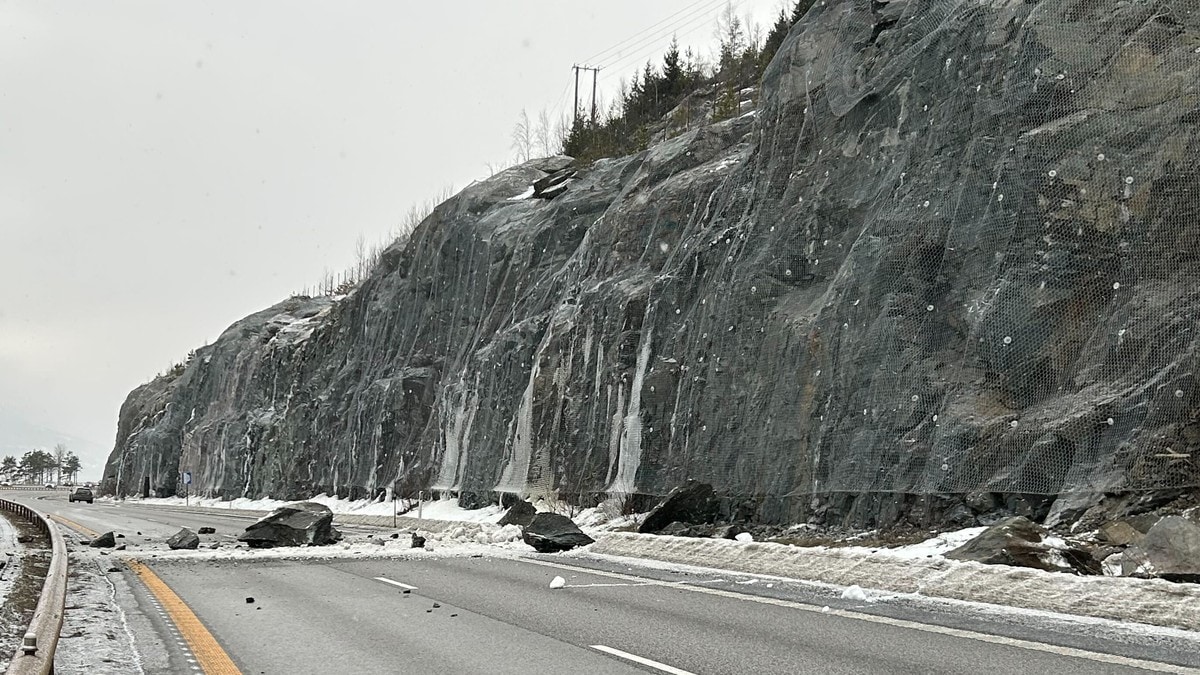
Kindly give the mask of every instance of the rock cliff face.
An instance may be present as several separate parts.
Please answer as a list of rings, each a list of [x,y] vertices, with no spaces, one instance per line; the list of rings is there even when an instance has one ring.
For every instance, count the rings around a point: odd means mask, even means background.
[[[533,161],[473,185],[443,204],[354,291],[340,300],[294,299],[237,323],[172,379],[158,379],[133,392],[122,411],[118,441],[106,471],[108,489],[134,493],[145,476],[168,493],[178,488],[178,471],[190,470],[200,491],[227,496],[305,497],[318,490],[360,497],[388,489],[453,491],[478,500],[504,493],[543,494],[591,503],[610,495],[659,496],[689,478],[711,483],[732,508],[766,521],[879,525],[1007,510],[1043,518],[1068,518],[1109,495],[1194,489],[1199,483],[1200,394],[1195,375],[1200,303],[1200,5],[1195,1],[827,1],[796,25],[764,76],[758,113],[688,131],[633,156],[583,166],[554,199],[522,197],[533,183],[566,167],[563,158]]]

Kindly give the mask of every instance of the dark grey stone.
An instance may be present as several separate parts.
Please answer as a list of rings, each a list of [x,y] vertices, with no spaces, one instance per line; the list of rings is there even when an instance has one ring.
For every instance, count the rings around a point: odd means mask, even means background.
[[[412,533],[411,539],[410,548],[424,548],[426,543],[426,538],[416,533]]]
[[[248,527],[237,539],[253,548],[266,548],[286,546],[327,545],[335,543],[341,539],[342,535],[332,524],[333,514],[327,506],[313,502],[299,502],[281,506]]]
[[[110,531],[102,534],[93,539],[89,544],[91,547],[100,548],[111,548],[116,546],[114,533]]]
[[[996,523],[963,545],[945,554],[946,558],[955,560],[1029,567],[1057,572],[1059,568],[1046,562],[1046,555],[1050,549],[1041,543],[1046,533],[1045,529],[1022,516],[1013,516]]]
[[[514,503],[497,523],[502,526],[510,524],[518,525],[523,527],[527,526],[537,513],[536,508],[530,503],[524,500],[518,500],[515,504]]]
[[[1200,525],[1180,516],[1164,516],[1139,540],[1125,550],[1125,562],[1139,568],[1138,573],[1179,581],[1200,582]]]
[[[539,552],[546,553],[551,553],[564,551],[593,543],[593,539],[581,531],[571,519],[554,513],[543,512],[536,515],[522,531],[522,540]]]
[[[207,534],[215,534],[216,530],[214,527],[207,526],[203,526],[197,529],[197,533],[202,535]]]
[[[168,538],[166,543],[171,550],[184,550],[197,549],[200,543],[198,534],[188,528],[181,528],[177,533]]]
[[[651,510],[637,530],[642,533],[651,533],[656,532],[675,522],[690,524],[712,523],[718,515],[719,503],[714,498],[712,485],[689,480],[683,485],[671,491],[661,503]]]

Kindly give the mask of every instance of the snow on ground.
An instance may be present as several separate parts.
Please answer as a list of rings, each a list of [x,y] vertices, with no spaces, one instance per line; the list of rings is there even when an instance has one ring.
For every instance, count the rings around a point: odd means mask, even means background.
[[[533,196],[535,190],[534,186],[530,185],[526,191],[518,195],[508,198],[508,201],[517,201],[527,199]]]
[[[21,568],[20,561],[20,554],[23,548],[17,541],[17,531],[5,516],[0,515],[0,605],[4,602],[12,588],[14,580],[20,573]]]
[[[68,591],[63,625],[55,655],[55,671],[60,674],[85,673],[96,675],[139,675],[144,672],[141,666],[142,660],[124,611],[115,600],[116,590],[112,580],[105,573],[105,569],[113,565],[113,561],[97,556],[86,555],[73,557],[69,569]]]
[[[459,522],[497,523],[507,509],[494,505],[479,509],[466,509],[460,506],[457,498],[448,498],[423,500],[418,507],[414,501],[348,500],[323,494],[304,500],[326,505],[334,514],[374,516],[392,516],[394,512],[406,517]],[[607,530],[625,528],[639,523],[645,514],[621,515],[619,507],[606,503],[594,508],[583,509],[573,508],[563,503],[539,499],[532,502],[538,512],[556,512],[571,517],[580,527]],[[299,500],[280,500],[271,498],[222,500],[218,498],[193,497],[147,498],[128,497],[125,501],[148,505],[180,506],[259,511],[267,511]],[[99,497],[99,501],[116,502],[113,497]]]
[[[1173,583],[1164,580],[1071,575],[1025,568],[954,561],[935,555],[926,559],[897,557],[842,548],[804,548],[766,542],[742,543],[728,540],[702,539],[614,532],[601,535],[588,553],[658,560],[673,563],[822,582],[842,586],[858,585],[878,591],[1007,605],[1051,612],[1200,630],[1200,584]]]
[[[927,540],[914,544],[904,546],[887,548],[875,547],[838,547],[842,551],[862,555],[874,555],[902,559],[923,559],[936,557],[941,558],[943,554],[964,544],[984,531],[987,527],[972,527],[950,532],[941,533]],[[829,547],[812,547],[812,550],[829,550]]]

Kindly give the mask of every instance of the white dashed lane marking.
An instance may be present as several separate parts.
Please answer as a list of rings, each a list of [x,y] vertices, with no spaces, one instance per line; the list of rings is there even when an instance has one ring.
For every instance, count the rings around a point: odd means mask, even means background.
[[[591,648],[621,658],[674,675],[694,675],[693,673],[643,657],[603,645],[591,645]]]
[[[385,583],[409,590],[417,590],[417,587],[383,577],[375,577],[376,580]]]

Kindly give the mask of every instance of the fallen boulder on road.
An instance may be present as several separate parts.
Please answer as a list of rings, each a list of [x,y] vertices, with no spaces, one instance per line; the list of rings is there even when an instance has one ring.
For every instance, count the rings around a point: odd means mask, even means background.
[[[98,536],[89,543],[90,547],[103,548],[111,548],[116,546],[114,532],[109,531]]]
[[[268,548],[285,546],[326,545],[337,543],[343,536],[332,524],[333,515],[328,507],[314,502],[298,502],[281,506],[248,527],[238,540],[247,544],[252,548]]]
[[[535,515],[528,525],[522,529],[522,540],[540,553],[551,553],[569,550],[577,547],[594,543],[593,539],[581,531],[575,523],[567,517],[556,514],[543,512]]]
[[[166,542],[169,548],[173,550],[186,550],[197,549],[200,543],[199,536],[193,531],[187,528],[181,528],[178,532],[170,537]]]
[[[216,531],[214,527],[207,526],[203,526],[197,529],[198,534],[214,534]]]

